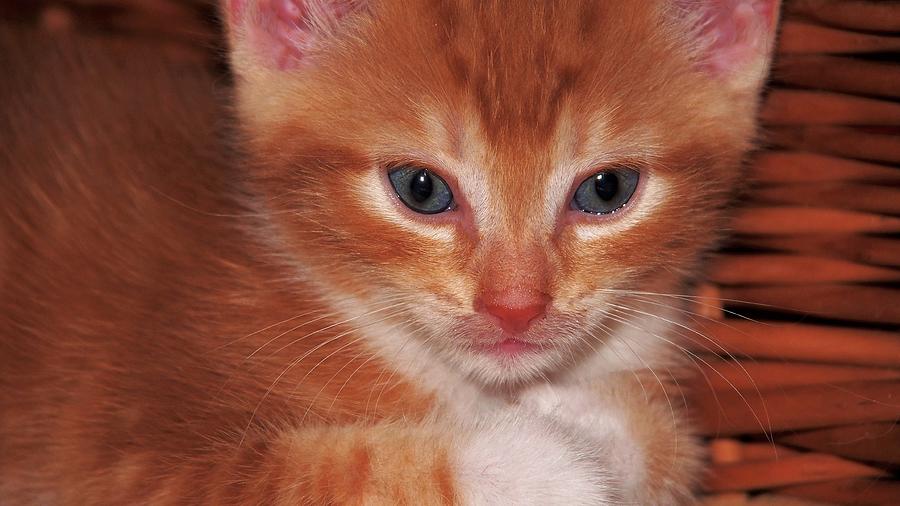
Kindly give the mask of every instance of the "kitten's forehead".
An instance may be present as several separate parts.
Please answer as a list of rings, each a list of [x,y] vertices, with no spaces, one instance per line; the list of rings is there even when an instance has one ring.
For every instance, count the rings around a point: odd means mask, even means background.
[[[574,94],[586,92],[585,87],[596,86],[602,78],[604,64],[622,66],[611,61],[616,52],[610,43],[625,43],[603,34],[633,29],[623,22],[622,16],[610,16],[605,12],[614,2],[575,1],[518,3],[514,6],[502,1],[484,1],[476,2],[443,0],[423,4],[429,15],[414,18],[435,41],[434,50],[422,63],[429,66],[440,65],[446,67],[446,78],[439,85],[464,94],[478,115],[487,138],[499,147],[514,137],[517,145],[528,144],[537,147],[550,141],[562,113]],[[653,24],[644,12],[644,24]]]
[[[352,173],[404,163],[426,162],[452,183],[457,182],[480,231],[496,226],[516,238],[539,227],[545,233],[568,203],[566,193],[592,172],[610,164],[644,162],[655,171],[680,171],[704,181],[728,180],[752,130],[753,97],[740,97],[693,65],[687,26],[673,21],[670,1],[584,0],[505,2],[498,0],[374,0],[346,29],[321,43],[292,69],[248,67],[242,74],[242,109],[269,161],[337,168]]]
[[[453,156],[463,186],[480,205],[473,205],[496,223],[521,231],[553,220],[556,210],[545,203],[558,202],[571,184],[572,173],[598,156],[613,159],[619,146],[603,145],[612,133],[613,115],[624,109],[623,104],[632,100],[632,115],[639,104],[637,96],[642,86],[621,76],[646,68],[646,55],[638,53],[634,42],[647,35],[635,33],[655,23],[652,2],[627,2],[619,9],[616,2],[575,1],[510,3],[498,1],[477,2],[444,0],[418,3],[419,13],[408,14],[413,27],[406,32],[410,38],[400,44],[412,44],[414,37],[423,52],[410,51],[397,61],[400,74],[422,80],[421,92],[430,95],[426,113],[417,113],[432,123],[425,130],[435,131],[434,123],[440,124],[441,135],[429,135],[429,141],[441,143],[434,148]],[[614,129],[646,129],[641,123],[625,121]],[[398,12],[387,11],[386,23]],[[478,193],[495,192],[494,198]],[[631,27],[628,20],[642,20]],[[618,36],[619,31],[632,34],[626,37]],[[496,222],[496,216],[506,217],[503,222]]]
[[[504,167],[497,177],[517,178],[526,172],[532,182],[539,185],[564,154],[571,160],[607,154],[617,146],[594,150],[600,137],[630,139],[654,129],[685,131],[659,124],[683,122],[682,117],[711,109],[696,107],[695,82],[682,79],[688,56],[679,53],[660,32],[660,2],[604,1],[505,2],[497,0],[408,0],[376,2],[371,6],[372,16],[356,35],[335,46],[326,46],[311,72],[300,73],[297,80],[269,79],[255,91],[253,109],[267,112],[249,119],[285,116],[284,109],[273,110],[286,102],[301,107],[290,111],[289,123],[315,128],[311,136],[326,135],[390,157],[403,154],[404,149],[424,151],[437,150],[460,157],[464,149],[479,150]]]
[[[246,83],[240,86],[242,109],[253,113],[245,119],[273,132],[306,129],[310,138],[321,137],[370,153],[379,146],[400,156],[405,145],[423,150],[432,145],[426,137],[432,130],[422,119],[439,118],[448,134],[447,152],[460,152],[465,127],[477,125],[479,135],[497,159],[509,162],[507,173],[534,170],[546,174],[548,152],[560,145],[561,124],[565,126],[570,152],[583,153],[596,130],[594,118],[606,118],[610,138],[628,139],[633,128],[665,130],[670,146],[698,131],[691,124],[711,124],[724,118],[739,118],[740,125],[728,135],[741,140],[752,127],[751,115],[756,91],[739,96],[728,82],[697,73],[700,32],[692,31],[690,15],[678,15],[675,0],[570,0],[517,2],[497,0],[359,0],[360,14],[349,18],[345,32],[304,34],[322,38],[312,49],[291,46],[301,61],[286,70],[262,66],[254,52],[253,29],[275,37],[266,26],[252,26],[246,37],[241,30],[232,30],[238,42],[235,61]],[[728,47],[728,54],[706,55],[717,58],[752,53],[748,47]],[[711,0],[697,1],[708,10],[720,8]]]

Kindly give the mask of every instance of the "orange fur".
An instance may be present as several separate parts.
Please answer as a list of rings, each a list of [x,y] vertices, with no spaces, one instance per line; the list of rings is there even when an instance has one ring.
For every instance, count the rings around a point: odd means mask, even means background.
[[[698,468],[697,449],[674,409],[617,371],[670,363],[659,341],[620,361],[607,356],[638,315],[605,311],[617,303],[655,313],[652,303],[627,298],[621,291],[665,292],[682,289],[719,235],[744,154],[751,145],[764,51],[749,74],[710,75],[693,24],[664,2],[586,1],[528,2],[445,0],[331,2],[316,0],[307,41],[285,53],[273,42],[266,1],[229,0],[223,8],[231,38],[239,132],[225,129],[221,91],[203,70],[181,68],[144,48],[103,46],[84,39],[45,40],[7,29],[0,34],[12,71],[0,84],[4,107],[0,228],[0,493],[10,504],[208,503],[213,504],[459,504],[480,497],[463,462],[499,431],[522,430],[572,461],[559,475],[606,499],[651,504],[689,503]],[[597,397],[591,409],[610,411],[640,458],[594,452],[620,443],[555,412],[529,412],[528,390],[544,382],[580,384]],[[550,301],[546,314],[520,337],[547,349],[541,359],[493,359],[476,350],[505,336],[478,308],[481,297],[517,302],[540,295]],[[569,211],[572,187],[603,166],[637,166],[647,181],[627,209],[604,218]],[[431,166],[451,184],[459,207],[446,215],[415,216],[390,192],[385,168],[407,161]],[[512,440],[509,455],[528,452],[532,439]],[[612,470],[620,460],[641,470],[622,477]],[[562,498],[549,482],[545,497]],[[590,462],[597,476],[579,474]]]
[[[176,502],[181,491],[200,498],[213,493],[204,477],[217,472],[210,463],[235,458],[305,415],[306,423],[356,421],[366,412],[369,419],[423,416],[431,401],[354,346],[339,351],[337,342],[315,350],[275,382],[288,363],[350,328],[340,325],[302,341],[296,338],[335,323],[339,323],[253,236],[259,220],[244,204],[226,150],[215,145],[218,116],[213,80],[200,69],[179,68],[142,47],[113,48],[77,38],[48,41],[5,30],[3,46],[17,71],[3,82],[5,144],[1,154],[5,183],[0,190],[4,203],[0,224],[4,243],[0,354],[0,493],[5,504],[118,504],[166,498]],[[318,363],[315,378],[299,382]],[[86,59],[92,75],[78,69]]]

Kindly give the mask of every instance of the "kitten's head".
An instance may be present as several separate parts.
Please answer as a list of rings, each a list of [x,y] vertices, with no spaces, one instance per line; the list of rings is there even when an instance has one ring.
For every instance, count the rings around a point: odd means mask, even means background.
[[[629,316],[615,306],[623,291],[649,292],[670,289],[688,273],[722,228],[721,211],[740,176],[739,165],[754,136],[754,117],[777,18],[777,0],[572,0],[521,2],[487,0],[228,0],[225,10],[232,41],[239,110],[257,166],[252,171],[282,242],[301,259],[305,272],[338,303],[351,296],[361,320],[395,330],[397,339],[417,339],[471,374],[498,381],[522,380],[602,345],[604,330]]]

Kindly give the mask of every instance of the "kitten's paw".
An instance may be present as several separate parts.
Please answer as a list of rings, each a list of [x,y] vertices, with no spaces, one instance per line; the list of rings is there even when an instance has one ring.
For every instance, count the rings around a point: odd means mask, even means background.
[[[602,505],[619,503],[617,488],[606,469],[602,455],[591,443],[545,417],[524,409],[510,409],[490,416],[479,422],[460,446],[456,462],[459,484],[464,504],[481,505],[507,504],[526,505],[564,504],[569,505]]]

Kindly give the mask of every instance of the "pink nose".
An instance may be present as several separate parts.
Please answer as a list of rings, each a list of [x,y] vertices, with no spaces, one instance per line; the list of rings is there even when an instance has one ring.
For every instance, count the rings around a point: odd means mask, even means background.
[[[532,323],[544,316],[549,301],[546,296],[541,295],[536,297],[530,297],[526,300],[517,300],[518,304],[514,304],[502,297],[496,298],[486,298],[480,301],[479,309],[490,316],[505,332],[512,334],[519,334],[525,332]]]

